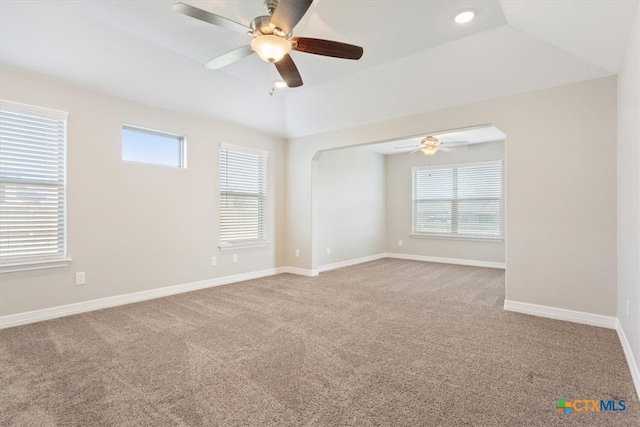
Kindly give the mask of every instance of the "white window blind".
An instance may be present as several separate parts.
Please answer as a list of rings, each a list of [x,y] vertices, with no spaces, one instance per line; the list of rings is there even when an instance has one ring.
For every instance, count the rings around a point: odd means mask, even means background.
[[[412,234],[418,236],[439,236],[473,238],[501,238],[503,234],[502,217],[502,161],[492,161],[479,163],[412,168],[413,190],[413,209]]]
[[[267,177],[266,170],[268,153],[260,151],[225,145],[220,146],[220,233],[221,247],[244,245],[254,245],[266,243],[266,197]]]
[[[62,260],[65,256],[65,141],[67,113],[2,100],[0,104],[0,264],[5,265],[32,262]]]

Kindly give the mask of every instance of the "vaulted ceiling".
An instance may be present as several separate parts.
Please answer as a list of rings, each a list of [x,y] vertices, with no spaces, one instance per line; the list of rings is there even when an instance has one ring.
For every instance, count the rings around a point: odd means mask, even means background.
[[[278,75],[273,66],[253,55],[216,72],[201,65],[218,55],[250,42],[252,38],[178,14],[172,10],[173,1],[131,1],[1,0],[0,5],[0,58],[2,66],[22,70],[115,96],[176,111],[212,117],[251,127],[267,133],[289,138],[329,131],[508,95],[617,74],[638,1],[513,0],[493,1],[409,0],[373,1],[339,0],[316,0],[294,30],[294,35],[330,39],[363,46],[365,53],[360,61],[336,59],[296,52],[291,53],[305,82],[303,87],[269,92]],[[183,0],[190,4],[248,25],[255,16],[266,14],[261,0],[200,1]],[[475,10],[476,18],[468,24],[456,24],[452,18],[465,8]]]

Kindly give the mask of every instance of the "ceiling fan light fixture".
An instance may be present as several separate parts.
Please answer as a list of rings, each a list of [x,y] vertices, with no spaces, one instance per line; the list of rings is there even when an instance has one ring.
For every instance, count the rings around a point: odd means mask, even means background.
[[[436,146],[427,146],[421,149],[421,150],[425,155],[430,156],[434,155],[438,150],[438,147]]]
[[[472,10],[468,10],[460,13],[455,17],[455,22],[460,24],[464,24],[469,22],[474,19],[475,15],[475,14]]]
[[[262,35],[254,38],[251,42],[251,49],[255,51],[260,58],[267,62],[273,63],[281,60],[284,56],[290,52],[292,46],[288,40],[274,35]]]
[[[281,81],[276,81],[274,84],[275,87],[279,89],[283,89],[288,87],[286,83],[287,82]]]

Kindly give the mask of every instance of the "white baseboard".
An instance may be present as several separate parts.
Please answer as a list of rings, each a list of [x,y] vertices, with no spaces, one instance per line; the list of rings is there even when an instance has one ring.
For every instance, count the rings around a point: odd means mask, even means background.
[[[318,270],[320,273],[336,269],[350,266],[363,263],[377,260],[382,259],[386,257],[386,253],[382,253],[373,255],[354,259],[338,262],[324,265],[319,267]]]
[[[501,269],[505,269],[505,263],[474,260],[450,258],[428,256],[397,253],[385,253],[383,257],[391,258],[409,260],[432,262],[449,264],[470,266],[492,268]]]
[[[583,324],[611,329],[615,329],[618,321],[616,317],[600,315],[540,305],[532,304],[509,300],[504,300],[504,310],[537,316]]]
[[[318,276],[318,271],[292,267],[279,267],[259,271],[217,278],[165,287],[82,302],[9,315],[0,316],[0,329],[23,325],[102,309],[173,295],[233,283],[287,273],[311,277]]]
[[[132,293],[54,307],[10,315],[0,316],[0,329],[32,323],[112,307],[148,300],[178,294],[222,285],[265,277],[288,272],[286,267],[281,267],[253,272],[176,285]]]
[[[280,267],[279,270],[280,270],[278,274],[285,273],[293,274],[303,276],[309,277],[313,277],[318,276],[319,272],[317,269],[306,269],[294,267]]]
[[[640,370],[624,331],[619,321],[617,319],[616,326],[616,330],[618,334],[629,367],[636,391],[637,396],[640,400]]]

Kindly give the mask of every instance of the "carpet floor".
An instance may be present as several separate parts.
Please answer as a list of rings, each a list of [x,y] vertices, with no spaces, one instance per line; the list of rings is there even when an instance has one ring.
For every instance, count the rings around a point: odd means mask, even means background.
[[[504,271],[492,269],[385,259],[327,272],[314,279],[285,274],[22,326],[0,331],[0,425],[5,426],[493,426],[640,426],[640,406],[617,334],[610,330],[503,311]],[[559,399],[626,400],[626,411],[571,411],[566,415],[554,408]]]

